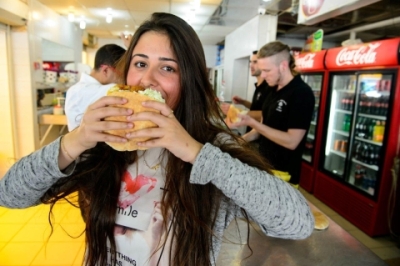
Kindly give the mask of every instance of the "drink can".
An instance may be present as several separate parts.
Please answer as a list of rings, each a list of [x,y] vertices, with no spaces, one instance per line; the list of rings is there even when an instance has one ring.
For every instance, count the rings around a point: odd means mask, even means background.
[[[341,140],[335,140],[334,145],[334,150],[339,151],[341,150]]]
[[[345,153],[346,151],[347,153],[347,141],[346,140],[342,140],[341,143],[340,147],[340,151]]]

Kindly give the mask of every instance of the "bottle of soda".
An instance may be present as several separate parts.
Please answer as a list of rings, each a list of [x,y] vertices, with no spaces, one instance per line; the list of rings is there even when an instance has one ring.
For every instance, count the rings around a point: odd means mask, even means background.
[[[374,128],[376,124],[376,120],[371,120],[369,124],[368,123],[367,139],[372,140],[373,138]]]
[[[355,179],[354,184],[356,186],[361,186],[363,181],[362,171],[361,168],[363,168],[359,165],[356,165],[355,176],[354,175]]]
[[[367,190],[370,184],[369,176],[364,169],[363,173],[362,188],[366,190],[366,188]]]
[[[350,115],[346,115],[345,128],[346,129],[343,131],[348,132],[350,131],[351,118]]]
[[[369,159],[370,155],[369,157],[370,151],[370,147],[366,144],[364,143],[362,154],[362,158],[361,161],[365,163],[368,163]]]
[[[370,152],[369,157],[368,164],[372,165],[376,165],[375,150],[371,145],[370,147]]]
[[[355,136],[359,136],[360,128],[361,124],[361,120],[360,116],[357,120],[355,128]]]

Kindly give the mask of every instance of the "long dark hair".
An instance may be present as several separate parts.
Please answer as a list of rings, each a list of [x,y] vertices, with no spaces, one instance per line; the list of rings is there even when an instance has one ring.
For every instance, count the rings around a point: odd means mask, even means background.
[[[174,115],[191,136],[201,143],[212,143],[241,161],[269,172],[269,165],[245,143],[239,140],[225,125],[214,93],[208,80],[204,53],[201,43],[193,29],[183,20],[173,15],[165,13],[154,13],[150,20],[144,22],[137,30],[123,59],[125,78],[128,71],[132,52],[140,37],[146,32],[155,31],[164,34],[169,37],[173,49],[178,60],[180,75],[181,96],[180,101],[174,111]],[[87,151],[81,155],[82,159],[78,164],[73,175],[60,181],[43,197],[43,201],[52,204],[72,193],[78,191],[79,195],[79,204],[86,222],[86,263],[91,266],[98,265],[106,265],[107,257],[107,239],[110,243],[111,249],[111,256],[115,258],[116,247],[113,231],[115,222],[117,203],[122,176],[128,165],[134,163],[137,158],[136,152],[119,152],[100,142],[96,147]],[[181,160],[167,151],[168,161],[166,167],[166,182],[161,204],[163,216],[167,217],[168,212],[173,214],[173,221],[171,229],[167,232],[172,235],[172,245],[176,246],[175,252],[170,255],[170,265],[194,265],[205,266],[213,264],[210,260],[212,245],[213,229],[223,195],[215,186],[210,183],[203,185],[191,184],[189,181],[192,165]],[[216,137],[220,132],[231,136],[231,142],[216,141]]]

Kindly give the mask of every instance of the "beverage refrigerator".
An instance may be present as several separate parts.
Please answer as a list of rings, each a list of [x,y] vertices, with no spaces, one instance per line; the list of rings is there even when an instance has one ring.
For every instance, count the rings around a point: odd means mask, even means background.
[[[328,84],[323,125],[321,134],[320,157],[314,185],[314,195],[367,234],[373,236],[388,234],[388,196],[391,189],[394,184],[391,171],[398,143],[400,116],[399,48],[400,38],[396,38],[352,46],[328,49],[325,58],[325,65],[328,71]]]
[[[323,96],[326,94],[326,73],[324,62],[326,50],[322,50],[324,51],[301,53],[295,55],[296,67],[300,73],[302,78],[311,88],[315,97],[315,105],[311,123],[307,133],[307,137],[302,157],[302,165],[300,181],[300,186],[309,192],[312,192],[313,188],[315,175],[319,157],[317,153],[319,149],[317,146],[320,142],[317,141],[320,136],[318,133],[321,129],[318,130],[322,123],[322,119],[323,115],[321,115],[324,110],[320,106],[326,105],[323,101],[327,98]]]

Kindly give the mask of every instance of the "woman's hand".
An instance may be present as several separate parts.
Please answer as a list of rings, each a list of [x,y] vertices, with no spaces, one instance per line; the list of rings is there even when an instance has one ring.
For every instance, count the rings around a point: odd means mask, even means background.
[[[104,117],[115,116],[128,116],[132,114],[132,110],[130,109],[110,106],[110,105],[123,104],[127,103],[127,99],[119,97],[105,96],[88,106],[88,107],[83,116],[80,126],[63,137],[61,145],[61,150],[59,158],[59,163],[60,169],[64,168],[86,150],[94,147],[99,142],[127,142],[126,138],[121,137],[104,133],[105,130],[116,129],[121,129],[132,128],[134,124],[125,122],[104,121]]]
[[[166,104],[154,101],[149,101],[141,103],[147,107],[156,109],[161,112],[160,114],[152,112],[142,112],[128,117],[128,120],[133,122],[138,121],[148,120],[158,125],[158,127],[139,130],[128,134],[126,138],[149,137],[152,138],[148,141],[136,143],[138,146],[150,148],[155,147],[162,147],[167,149],[177,157],[186,162],[193,163],[197,156],[203,145],[192,138],[175,117],[172,110]]]

